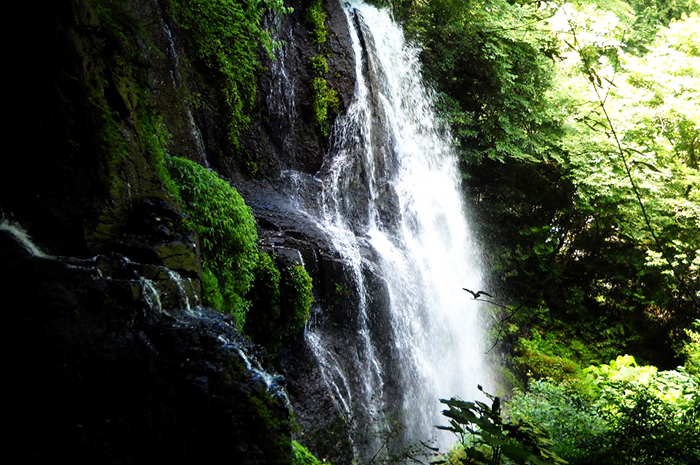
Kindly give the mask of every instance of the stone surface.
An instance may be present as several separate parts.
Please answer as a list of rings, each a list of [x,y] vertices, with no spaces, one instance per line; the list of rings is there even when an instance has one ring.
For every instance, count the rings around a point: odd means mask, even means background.
[[[289,463],[290,417],[284,391],[277,381],[248,366],[259,350],[236,331],[229,317],[197,308],[201,265],[196,239],[183,226],[183,213],[164,185],[145,123],[157,127],[143,115],[159,115],[169,136],[168,152],[214,168],[233,183],[256,214],[262,246],[280,248],[291,262],[302,260],[314,281],[315,302],[310,323],[333,335],[338,345],[352,338],[357,325],[357,296],[348,270],[321,231],[289,202],[290,172],[304,176],[307,199],[319,194],[315,174],[321,169],[330,142],[313,123],[310,58],[323,53],[329,60],[328,82],[338,93],[342,112],[351,102],[355,81],[352,51],[340,1],[325,2],[330,40],[321,47],[310,39],[304,17],[307,1],[293,0],[294,13],[283,18],[267,18],[286,42],[279,64],[265,63],[270,72],[262,73],[254,121],[242,144],[258,166],[255,176],[235,162],[235,150],[227,144],[224,123],[218,121],[206,80],[185,51],[183,33],[168,14],[168,1],[121,1],[120,35],[99,22],[95,2],[88,0],[64,0],[41,6],[22,4],[17,17],[31,18],[31,32],[18,48],[23,58],[12,90],[23,97],[15,110],[11,134],[24,144],[20,153],[9,154],[0,171],[0,214],[16,218],[50,257],[31,256],[13,237],[0,230],[0,286],[8,319],[1,327],[11,404],[18,407],[6,420],[13,432],[1,438],[2,450],[26,463],[167,463]],[[314,353],[303,336],[282,348],[278,359],[265,362],[284,374],[291,404],[301,428],[298,437],[311,451],[340,465],[352,462],[351,422],[323,381]]]
[[[37,257],[13,252],[13,259],[4,262],[0,273],[3,295],[11,294],[14,304],[3,325],[1,339],[6,361],[6,394],[14,406],[6,411],[5,420],[12,427],[0,439],[4,453],[25,463],[67,462],[81,464],[167,463],[171,464],[232,463],[250,464],[289,463],[291,451],[291,417],[287,397],[277,378],[257,368],[253,345],[237,332],[231,318],[202,308],[184,312],[181,305],[169,306],[166,300],[156,303],[153,288],[161,287],[157,281],[147,284],[142,275],[143,266],[116,254],[87,261],[62,257]],[[3,246],[11,239],[0,233]]]

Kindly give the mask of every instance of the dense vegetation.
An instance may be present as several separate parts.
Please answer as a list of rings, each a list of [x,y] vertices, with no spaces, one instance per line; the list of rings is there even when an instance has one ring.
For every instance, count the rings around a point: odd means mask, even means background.
[[[451,409],[473,413],[459,418],[497,418],[513,428],[482,429],[465,442],[468,453],[458,460],[468,463],[497,463],[499,459],[551,464],[562,458],[573,463],[693,463],[700,459],[698,410],[697,331],[692,325],[700,319],[700,174],[697,155],[700,136],[700,4],[694,0],[674,2],[624,1],[537,2],[497,0],[409,0],[392,4],[411,36],[421,43],[424,72],[437,91],[437,111],[451,124],[470,202],[492,272],[491,287],[501,292],[495,300],[493,337],[503,353],[504,390],[517,392],[500,414],[484,404],[448,405]],[[532,445],[541,439],[540,433],[555,443],[508,456],[510,440]]]
[[[635,353],[639,358],[670,368],[680,360],[675,356],[685,337],[683,332],[698,316],[700,225],[700,185],[696,148],[699,131],[697,44],[697,2],[678,2],[673,9],[616,2],[607,7],[586,2],[565,5],[498,1],[437,0],[426,2],[404,2],[396,7],[411,33],[422,43],[426,74],[438,91],[438,110],[452,124],[470,196],[494,273],[493,286],[501,289],[512,310],[506,331],[511,348],[519,344],[521,360],[528,365],[537,354],[570,359],[580,364],[607,361],[624,352]],[[634,29],[633,45],[624,41]],[[519,343],[521,336],[530,342],[526,347]],[[653,30],[638,25],[656,24]]]
[[[550,3],[497,0],[405,0],[392,5],[411,36],[421,43],[425,74],[437,91],[437,111],[452,127],[468,194],[493,273],[491,286],[500,292],[494,307],[494,341],[504,354],[504,389],[515,393],[501,408],[499,399],[491,395],[493,404],[446,401],[451,430],[461,435],[463,448],[446,459],[459,462],[604,463],[692,463],[700,452],[691,446],[700,434],[698,392],[698,332],[691,326],[700,316],[700,175],[698,163],[700,65],[698,3],[692,0],[670,4],[638,1]],[[197,197],[195,186],[224,182],[192,162],[174,159],[170,167],[196,231],[202,240],[204,293],[207,304],[234,312],[240,327],[275,354],[283,340],[302,329],[311,301],[311,283],[301,266],[280,267],[275,257],[254,248],[255,232],[250,215],[228,190],[212,197]],[[281,4],[231,2],[174,3],[178,24],[189,30],[200,61],[211,71],[213,84],[220,92],[220,112],[229,116],[229,136],[235,147],[254,99],[260,44],[269,50],[275,45],[260,25],[261,12],[268,7],[284,12]],[[315,124],[328,135],[330,119],[337,110],[337,96],[327,83],[327,33],[321,1],[312,1],[303,15],[319,54],[311,58]],[[229,224],[223,238],[208,238],[209,218]],[[240,17],[236,28],[221,30],[219,9]],[[296,447],[297,460],[304,461],[305,451]]]

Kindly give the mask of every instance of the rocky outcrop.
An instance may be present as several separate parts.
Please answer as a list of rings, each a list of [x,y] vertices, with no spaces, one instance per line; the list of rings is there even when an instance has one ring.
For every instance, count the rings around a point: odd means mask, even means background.
[[[171,464],[228,463],[254,464],[291,463],[291,415],[287,396],[277,378],[263,371],[254,357],[255,350],[249,341],[238,333],[230,317],[204,309],[187,308],[192,295],[190,281],[177,278],[170,269],[133,262],[120,255],[97,256],[88,260],[30,254],[8,230],[0,230],[0,246],[3,262],[0,277],[8,304],[2,335],[3,352],[6,356],[6,394],[13,406],[4,418],[13,427],[1,438],[3,452],[26,463],[68,462],[80,464],[166,463]]]
[[[310,38],[305,16],[307,1],[292,0],[293,14],[266,18],[284,44],[261,77],[254,119],[238,150],[228,144],[223,123],[218,120],[207,80],[185,48],[184,32],[170,15],[169,2],[162,0],[136,1],[62,0],[40,7],[21,5],[17,17],[32,18],[12,91],[22,96],[13,112],[12,135],[23,144],[21,152],[9,154],[0,173],[0,215],[18,220],[45,252],[44,256],[26,249],[15,235],[0,230],[0,285],[9,319],[3,326],[3,348],[8,357],[9,400],[18,407],[8,420],[14,432],[2,438],[2,450],[28,464],[64,459],[76,463],[290,463],[291,408],[295,409],[302,437],[312,451],[339,464],[352,461],[351,419],[329,390],[310,347],[302,337],[283,346],[277,361],[261,360],[284,375],[285,383],[261,370],[254,356],[260,349],[238,333],[229,317],[199,308],[201,261],[197,240],[183,225],[184,215],[165,184],[161,141],[167,139],[168,154],[186,157],[218,171],[233,182],[256,214],[262,246],[285,252],[292,261],[301,258],[313,278],[316,302],[311,322],[336,333],[339,344],[354,331],[358,296],[353,294],[348,271],[316,226],[298,213],[285,194],[284,174],[288,169],[311,177],[321,168],[329,140],[313,122],[310,57],[322,54],[328,57],[328,84],[338,92],[341,111],[352,99],[355,77],[345,15],[338,0],[324,3],[330,40],[321,47]],[[237,150],[254,157],[255,173],[240,163]],[[108,23],[100,13],[107,6],[111,10]]]
[[[355,81],[353,56],[346,19],[339,0],[331,0],[324,3],[329,33],[326,43],[317,44],[311,36],[305,18],[310,2],[302,0],[294,0],[288,3],[295,10],[291,14],[269,18],[270,26],[274,28],[277,40],[281,41],[281,47],[276,53],[275,59],[264,64],[270,70],[260,78],[259,111],[257,120],[245,137],[246,149],[258,156],[258,176],[267,179],[277,179],[283,170],[292,170],[313,175],[320,170],[328,147],[328,139],[314,123],[312,82],[314,78],[311,58],[318,55],[327,56],[328,66],[327,80],[329,85],[337,91],[341,111],[349,105],[354,94]]]

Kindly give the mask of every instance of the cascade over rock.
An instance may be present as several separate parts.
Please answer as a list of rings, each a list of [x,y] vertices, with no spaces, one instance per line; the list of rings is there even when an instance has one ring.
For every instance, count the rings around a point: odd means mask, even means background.
[[[0,175],[0,215],[13,219],[0,226],[0,290],[13,304],[3,331],[3,351],[10,355],[11,398],[22,408],[10,419],[15,431],[1,440],[4,451],[23,451],[24,463],[42,463],[64,457],[74,463],[291,463],[292,411],[301,431],[295,436],[314,453],[339,465],[369,458],[381,447],[379,439],[396,418],[406,427],[395,447],[431,437],[437,414],[437,396],[472,395],[460,387],[487,381],[470,376],[481,370],[479,347],[478,337],[439,331],[439,327],[478,327],[478,309],[445,302],[426,290],[438,280],[460,292],[467,264],[430,263],[430,256],[444,257],[444,250],[414,248],[419,231],[432,230],[430,223],[450,232],[445,236],[424,236],[457,255],[471,255],[461,210],[451,175],[449,151],[422,104],[407,126],[392,126],[397,108],[387,103],[395,89],[377,52],[376,22],[389,20],[367,5],[326,1],[328,85],[337,90],[340,112],[328,138],[313,121],[311,58],[319,54],[304,18],[307,1],[291,0],[294,13],[264,18],[282,44],[261,74],[253,120],[237,148],[228,143],[226,125],[220,120],[206,71],[186,47],[187,32],[174,21],[168,0],[63,0],[38,9],[22,5],[21,17],[32,17],[33,29],[22,53],[33,58],[17,71],[15,87],[22,97],[15,111],[13,135],[27,144],[23,152],[11,155]],[[232,318],[200,307],[202,260],[198,238],[185,227],[186,216],[161,179],[162,161],[152,139],[168,138],[168,154],[192,159],[229,179],[255,213],[262,250],[276,251],[280,261],[302,263],[313,279],[315,301],[305,333],[285,343],[273,359],[238,332]],[[439,155],[425,162],[445,191],[430,187],[459,216],[454,224],[440,207],[436,217],[424,220],[410,195],[436,196],[427,192],[404,195],[411,177],[411,153],[424,151]],[[456,357],[472,357],[474,363],[445,377],[438,367],[449,343],[459,348]],[[116,8],[120,33],[100,22],[98,10],[104,3]],[[458,281],[404,273],[449,267]],[[449,308],[453,314],[430,313],[430,301]],[[416,54],[400,44],[397,54],[415,62]],[[423,340],[412,335],[416,324],[430,330]],[[416,151],[403,145],[403,135],[419,141]],[[241,154],[254,154],[254,175]],[[27,229],[31,242],[14,223]]]

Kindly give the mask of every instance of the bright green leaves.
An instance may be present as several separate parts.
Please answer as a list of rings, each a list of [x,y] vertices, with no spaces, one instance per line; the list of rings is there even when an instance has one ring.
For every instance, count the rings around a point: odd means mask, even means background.
[[[313,101],[314,121],[324,135],[328,136],[330,129],[330,124],[331,116],[337,112],[339,108],[339,103],[337,93],[334,89],[329,86],[328,82],[325,78],[317,77],[313,80],[312,86],[314,99]]]
[[[314,77],[312,83],[314,122],[324,135],[328,136],[330,130],[330,126],[333,116],[337,114],[339,110],[339,103],[337,91],[330,86],[326,78],[329,70],[326,57],[322,55],[317,55],[310,58],[309,62]]]
[[[233,314],[236,318],[239,329],[243,327],[249,307],[249,302],[244,298],[251,286],[258,260],[257,241],[257,232],[254,218],[250,209],[235,189],[213,172],[196,163],[183,158],[173,157],[169,160],[172,178],[177,184],[186,212],[190,215],[187,226],[196,233],[199,239],[203,261],[203,295],[204,303],[214,308]]]
[[[700,198],[697,194],[698,176],[695,148],[700,126],[698,57],[685,52],[694,50],[686,45],[697,37],[698,19],[696,14],[670,23],[669,28],[659,28],[655,42],[648,44],[648,54],[636,55],[624,52],[620,43],[615,46],[615,41],[622,37],[620,22],[608,19],[611,12],[569,9],[562,39],[575,53],[560,69],[560,76],[569,76],[563,83],[571,94],[578,95],[579,104],[571,114],[571,132],[565,143],[570,155],[570,171],[579,191],[578,200],[581,209],[596,206],[596,217],[605,209],[611,212],[615,221],[609,240],[639,248],[646,256],[646,262],[635,261],[640,277],[648,282],[655,273],[661,273],[667,293],[665,302],[658,291],[653,301],[648,301],[649,308],[659,306],[679,316],[681,324],[688,324],[689,309],[698,304],[694,297],[697,276],[690,266],[700,252],[700,222],[697,214]],[[598,24],[596,29],[586,29],[587,23]],[[678,305],[678,293],[687,303]],[[614,45],[614,60],[607,51]]]
[[[324,44],[328,38],[328,29],[325,23],[326,21],[326,15],[323,9],[323,4],[322,0],[313,0],[311,4],[307,9],[305,17],[307,24],[310,29],[310,33],[314,41],[318,44]]]
[[[624,463],[665,464],[684,465],[695,462],[700,455],[700,402],[697,396],[700,380],[682,368],[671,371],[658,371],[654,366],[639,366],[632,356],[619,356],[608,364],[588,367],[581,375],[581,382],[567,385],[550,380],[530,380],[527,392],[517,392],[506,405],[506,415],[513,421],[529,422],[539,425],[550,433],[554,451],[572,464],[591,464],[610,465]]]
[[[548,9],[497,0],[482,2],[467,0],[434,0],[429,2],[416,4],[409,20],[408,30],[417,36],[423,46],[422,59],[424,68],[441,92],[449,96],[438,108],[446,110],[443,117],[457,125],[455,135],[468,160],[472,162],[485,157],[501,161],[511,158],[534,161],[548,158],[555,145],[559,124],[559,114],[544,97],[549,86],[553,65],[554,42],[543,19],[550,13]]]
[[[680,354],[686,357],[685,367],[687,372],[692,374],[699,378],[700,378],[700,319],[694,322],[693,329],[686,329],[685,332],[687,339],[680,350]]]
[[[313,98],[312,106],[314,122],[316,126],[324,136],[328,136],[330,132],[330,127],[334,117],[338,113],[340,106],[337,91],[331,87],[327,79],[329,70],[327,58],[325,54],[313,55],[309,60],[309,64],[313,78],[311,87]],[[328,51],[327,41],[329,32],[326,22],[326,15],[323,9],[323,2],[319,0],[313,0],[307,9],[305,18],[311,36],[319,51],[324,50]]]
[[[563,464],[567,462],[560,458],[552,449],[553,444],[548,438],[546,433],[534,424],[526,421],[511,422],[502,417],[500,407],[500,398],[484,393],[492,402],[491,406],[481,401],[468,402],[453,398],[449,400],[439,400],[449,408],[442,413],[449,419],[450,426],[438,426],[438,428],[458,434],[465,456],[456,460],[465,464],[493,464],[508,463],[505,458],[524,464],[545,465]],[[443,463],[446,461],[435,461],[431,463]]]

